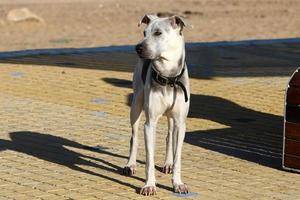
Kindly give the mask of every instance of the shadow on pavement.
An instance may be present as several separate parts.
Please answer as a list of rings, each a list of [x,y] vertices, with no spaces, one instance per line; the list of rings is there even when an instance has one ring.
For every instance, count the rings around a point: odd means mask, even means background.
[[[103,178],[134,189],[138,193],[140,188],[134,185],[112,177],[108,175],[101,174],[81,167],[80,166],[92,167],[114,173],[118,174],[122,174],[122,168],[110,162],[100,158],[102,153],[113,157],[117,157],[127,159],[127,157],[120,155],[104,150],[95,150],[95,148],[83,145],[74,141],[69,140],[65,138],[51,135],[47,134],[43,134],[35,132],[25,131],[20,132],[15,132],[9,133],[11,140],[0,140],[0,151],[11,150],[29,155],[43,160],[61,165],[77,171],[96,176]],[[82,154],[72,150],[68,149],[68,147],[80,149],[85,150],[95,151],[99,153],[99,157],[96,158]],[[158,187],[171,191],[173,188],[159,184],[157,184]],[[134,176],[129,176],[132,178],[144,182],[145,180],[141,178]]]
[[[283,117],[246,108],[226,99],[220,97],[204,95],[199,95],[191,94],[191,103],[188,117],[204,119],[219,123],[228,127],[228,128],[189,132],[186,133],[185,142],[193,145],[242,159],[270,167],[280,169],[281,165]],[[115,78],[106,78],[103,80],[117,87],[129,88],[131,84],[129,81]],[[127,99],[127,105],[130,106],[132,97],[132,94],[129,94]]]
[[[288,76],[299,66],[300,60],[299,56],[300,50],[300,38],[288,38],[284,39],[256,40],[250,41],[222,42],[200,43],[191,43],[187,44],[187,62],[189,69],[190,77],[195,78],[209,79],[215,77],[230,77],[277,76]],[[12,52],[0,52],[0,63],[7,63],[33,65],[60,66],[64,67],[90,69],[109,70],[127,72],[132,72],[137,58],[133,50],[133,46],[115,46],[113,47],[85,48],[73,49],[54,49],[28,50]]]
[[[221,153],[263,165],[275,168],[281,168],[282,139],[283,121],[283,117],[246,108],[226,99],[218,97],[205,95],[191,95],[191,105],[189,115],[188,117],[205,119],[219,123],[229,127],[229,128],[204,130],[191,132],[187,132],[185,142],[190,144]]]

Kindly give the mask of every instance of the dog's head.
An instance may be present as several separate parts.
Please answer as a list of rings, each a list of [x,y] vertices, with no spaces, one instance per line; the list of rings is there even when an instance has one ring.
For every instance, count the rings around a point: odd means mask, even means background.
[[[172,54],[172,52],[182,48],[184,46],[182,30],[185,25],[184,21],[178,16],[167,17],[161,18],[155,15],[145,15],[140,22],[139,25],[143,23],[147,25],[144,30],[144,37],[142,41],[136,46],[136,51],[138,55],[142,58],[149,59],[169,59],[168,56]]]

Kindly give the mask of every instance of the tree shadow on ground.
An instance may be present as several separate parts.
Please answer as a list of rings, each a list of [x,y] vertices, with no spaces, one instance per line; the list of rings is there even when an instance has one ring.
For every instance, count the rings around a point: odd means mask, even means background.
[[[112,177],[108,175],[102,174],[79,166],[92,167],[114,173],[118,174],[122,174],[122,168],[108,161],[101,158],[100,159],[101,155],[109,155],[109,156],[127,159],[127,157],[110,152],[107,150],[96,149],[67,139],[62,137],[54,136],[53,135],[27,131],[23,131],[19,132],[13,132],[9,134],[11,140],[0,140],[0,151],[10,150],[26,154],[46,161],[64,166],[76,171],[81,172],[99,177],[131,188],[138,192],[140,188],[134,185],[127,182],[122,181],[121,178],[117,179]],[[94,151],[99,153],[99,157],[92,157],[66,148],[69,147],[84,150]],[[158,187],[171,191],[173,188],[159,184],[157,184]],[[145,180],[136,176],[129,176],[132,178],[144,182]],[[139,161],[137,162],[144,163]]]
[[[273,39],[246,41],[224,42],[198,43],[187,43],[187,56],[186,60],[189,68],[190,77],[194,78],[209,79],[215,77],[245,77],[268,76],[288,76],[296,69],[300,61],[299,55],[300,43],[300,38],[288,38],[284,39]],[[27,50],[11,52],[0,52],[0,63],[6,63],[27,65],[48,66],[55,66],[73,68],[105,70],[121,72],[132,72],[135,65],[137,57],[133,50],[135,46],[117,46],[113,47],[86,48],[66,49],[45,49]]]
[[[226,126],[226,128],[194,131],[186,133],[185,142],[195,146],[200,147],[227,155],[242,159],[277,169],[281,168],[282,143],[283,117],[267,113],[257,111],[244,107],[224,98],[214,96],[194,94],[191,94],[191,103],[188,118],[196,118],[209,120]],[[126,80],[114,78],[104,78],[103,80],[117,87],[122,87],[127,88],[131,87],[130,81]],[[129,94],[127,99],[127,105],[130,106],[132,97],[132,94]]]

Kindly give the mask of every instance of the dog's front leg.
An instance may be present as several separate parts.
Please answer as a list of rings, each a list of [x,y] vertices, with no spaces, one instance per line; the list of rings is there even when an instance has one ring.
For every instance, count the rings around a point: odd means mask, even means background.
[[[173,137],[173,141],[174,155],[173,175],[173,179],[172,180],[173,184],[174,192],[179,193],[188,193],[188,189],[187,185],[182,182],[181,177],[181,159],[182,147],[184,140],[186,127],[185,125],[185,121],[183,120],[175,120]]]
[[[130,153],[128,161],[126,165],[123,170],[123,174],[130,175],[134,175],[136,171],[136,161],[138,146],[138,133],[139,123],[141,116],[142,109],[143,103],[143,93],[141,92],[136,92],[133,97],[133,100],[131,105],[130,118],[132,130],[132,136],[130,142]]]
[[[156,129],[157,119],[146,119],[146,122],[144,128],[145,137],[146,163],[146,182],[145,186],[141,189],[140,193],[144,195],[148,196],[156,194],[156,190],[155,181],[156,183],[155,176],[155,168],[154,159],[155,143]]]
[[[168,134],[166,140],[166,154],[164,166],[162,169],[162,172],[166,174],[171,173],[172,173],[173,165],[173,140],[172,142],[173,138],[174,124],[174,120],[170,117],[168,117]]]

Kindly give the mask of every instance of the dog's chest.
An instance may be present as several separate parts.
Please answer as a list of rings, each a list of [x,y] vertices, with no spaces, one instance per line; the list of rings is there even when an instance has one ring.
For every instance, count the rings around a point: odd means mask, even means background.
[[[152,84],[156,86],[153,86],[153,90],[152,92],[156,93],[157,96],[159,96],[160,102],[163,106],[166,110],[167,109],[173,106],[176,100],[178,94],[177,93],[178,88],[176,88],[169,86],[162,86],[158,84],[153,81],[152,80]]]

